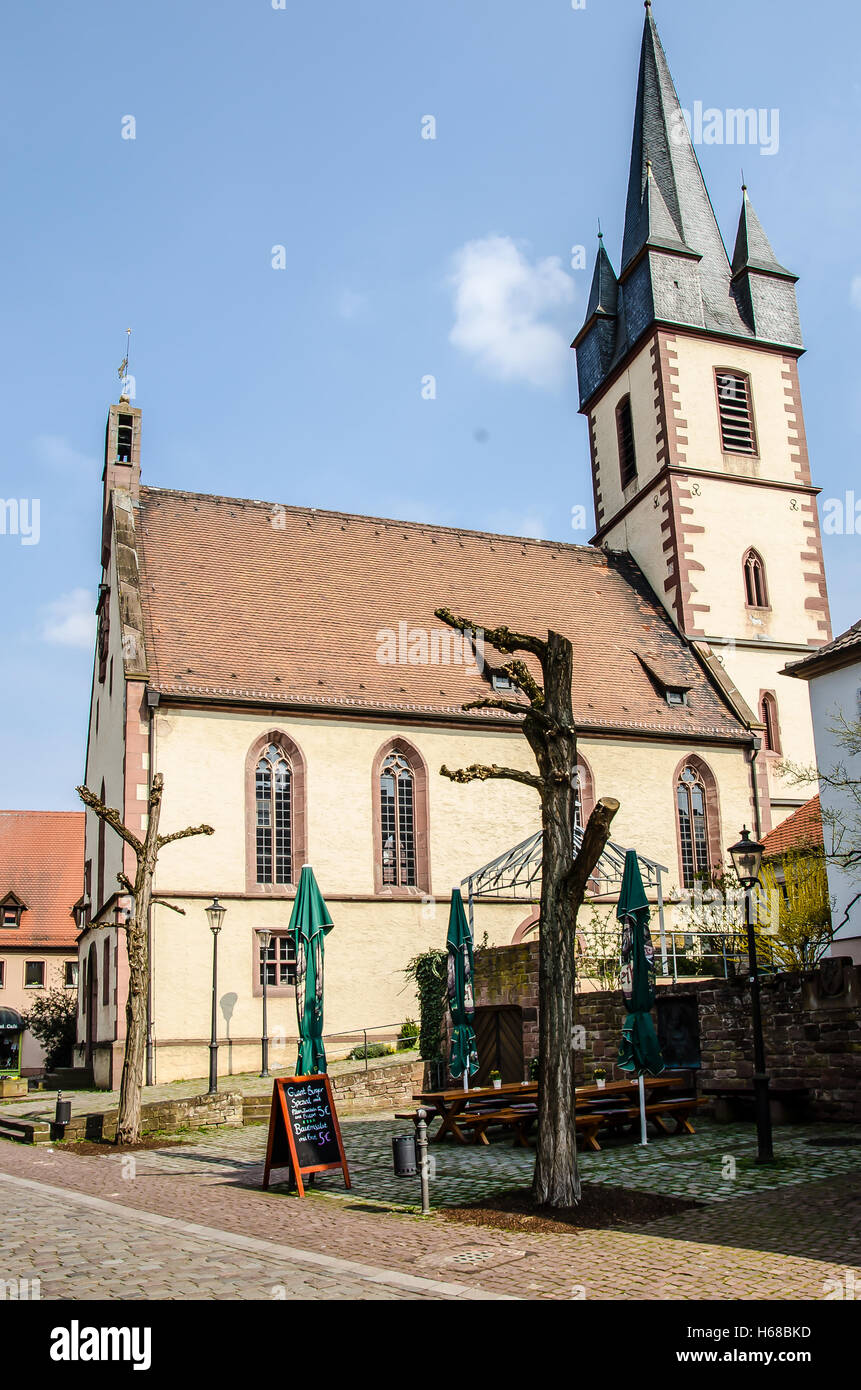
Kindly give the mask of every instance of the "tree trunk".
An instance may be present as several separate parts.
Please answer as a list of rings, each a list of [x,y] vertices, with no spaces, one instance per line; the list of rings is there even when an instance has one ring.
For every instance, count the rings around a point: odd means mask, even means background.
[[[121,1080],[116,1138],[117,1145],[136,1144],[140,1137],[142,1092],[147,1026],[146,1007],[150,969],[147,926],[152,895],[152,885],[158,851],[158,833],[162,796],[162,781],[156,777],[150,794],[147,827],[143,845],[143,854],[138,857],[134,897],[134,914],[127,926],[127,950],[129,965],[129,986],[126,1007],[126,1042]]]

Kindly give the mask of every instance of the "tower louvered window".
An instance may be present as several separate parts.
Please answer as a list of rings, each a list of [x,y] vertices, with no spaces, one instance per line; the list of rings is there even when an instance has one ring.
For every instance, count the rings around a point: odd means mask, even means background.
[[[616,414],[621,480],[622,490],[626,489],[637,477],[637,466],[631,401],[630,396],[626,396],[617,407]]]
[[[380,779],[380,809],[382,837],[382,883],[387,886],[406,887],[416,886],[415,801],[415,781],[412,769],[402,753],[393,751],[384,761]]]
[[[717,376],[717,386],[723,451],[751,456],[758,454],[753,414],[750,380],[745,374],[718,371]]]
[[[284,752],[275,744],[270,744],[262,754],[257,764],[255,780],[256,800],[256,841],[257,883],[289,884],[292,880],[292,777],[290,764]]]
[[[685,889],[694,886],[697,875],[708,872],[709,868],[707,812],[706,807],[706,791],[694,768],[686,767],[681,775],[677,791],[677,802],[683,881]]]

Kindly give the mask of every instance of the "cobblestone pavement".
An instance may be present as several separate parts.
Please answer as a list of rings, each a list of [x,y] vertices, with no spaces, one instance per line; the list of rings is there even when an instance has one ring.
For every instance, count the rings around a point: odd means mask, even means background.
[[[453,1281],[478,1297],[680,1299],[822,1299],[853,1275],[861,1283],[861,1164],[859,1151],[820,1144],[839,1132],[828,1127],[775,1132],[785,1167],[750,1172],[751,1131],[743,1126],[703,1126],[696,1137],[660,1140],[644,1151],[629,1143],[583,1158],[586,1178],[687,1195],[697,1183],[704,1206],[639,1228],[538,1235],[506,1232],[422,1218],[406,1209],[411,1181],[391,1179],[391,1133],[403,1132],[404,1123],[373,1117],[343,1125],[355,1186],[349,1194],[328,1175],[307,1198],[259,1190],[266,1128],[258,1127],[201,1135],[183,1149],[88,1157],[0,1142],[0,1210],[23,1238],[22,1268],[5,1272],[5,1278],[39,1276],[40,1259],[50,1280],[57,1278],[57,1256],[64,1252],[61,1281],[67,1297],[269,1298],[279,1285],[288,1297],[463,1297],[449,1290]],[[434,1203],[467,1201],[479,1191],[526,1182],[533,1158],[503,1142],[484,1149],[438,1146]],[[725,1155],[738,1163],[736,1180],[721,1177]],[[30,1246],[25,1239],[43,1201],[50,1218],[39,1219]],[[402,1279],[441,1281],[444,1287],[403,1284]],[[74,1193],[98,1199],[95,1206],[77,1206]],[[131,1244],[134,1254],[106,1250],[110,1243]],[[51,1191],[21,1188],[21,1178]],[[95,1279],[97,1292],[74,1292]],[[22,1191],[29,1220],[21,1225]],[[100,1262],[126,1259],[126,1268]],[[163,1269],[140,1270],[154,1260]],[[204,1263],[215,1251],[216,1269]],[[387,1195],[394,1185],[398,1207]]]

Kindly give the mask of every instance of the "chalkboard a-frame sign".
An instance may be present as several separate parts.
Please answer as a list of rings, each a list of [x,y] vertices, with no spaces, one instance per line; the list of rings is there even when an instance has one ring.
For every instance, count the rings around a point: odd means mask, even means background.
[[[338,1168],[342,1170],[346,1187],[350,1188],[351,1184],[329,1077],[324,1074],[276,1079],[274,1084],[263,1188],[268,1188],[272,1169],[289,1168],[300,1197],[305,1193],[303,1177]]]

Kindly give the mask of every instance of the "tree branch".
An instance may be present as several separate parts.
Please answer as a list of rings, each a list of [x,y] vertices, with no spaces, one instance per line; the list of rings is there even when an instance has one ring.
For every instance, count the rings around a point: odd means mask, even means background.
[[[509,713],[522,716],[530,716],[538,720],[548,729],[558,729],[559,726],[542,711],[531,705],[519,704],[514,701],[485,697],[463,705],[462,710],[467,711],[483,708],[493,708],[500,709]]]
[[[194,827],[189,827],[183,830],[167,835],[158,837],[157,844],[159,850],[169,843],[185,838],[200,835],[212,835],[215,833],[214,828],[206,824]]]
[[[613,798],[603,798],[598,803],[591,814],[584,833],[580,849],[568,874],[568,886],[578,902],[582,902],[590,878],[609,839],[611,822],[620,808],[620,802]]]
[[[513,632],[506,627],[490,628],[475,623],[469,619],[455,616],[448,608],[435,609],[435,616],[451,627],[462,632],[472,632],[481,633],[484,641],[503,653],[509,653],[519,650],[528,651],[540,659],[547,650],[547,643],[531,635]]]
[[[509,677],[527,696],[534,707],[543,707],[545,703],[545,696],[544,691],[534,679],[525,662],[516,658],[505,666],[504,671]]]
[[[85,786],[78,786],[76,790],[81,800],[102,820],[113,828],[122,839],[131,846],[137,855],[144,852],[143,843],[124,825],[117,810],[108,807]]]
[[[498,780],[513,780],[541,792],[544,785],[543,779],[537,775],[514,769],[475,764],[468,768],[452,771],[443,765],[439,773],[453,782],[467,784],[475,781]]]
[[[151,901],[153,905],[161,906],[169,909],[181,915],[186,915],[186,910],[160,898],[154,897]]]

